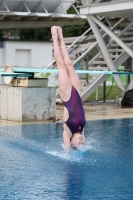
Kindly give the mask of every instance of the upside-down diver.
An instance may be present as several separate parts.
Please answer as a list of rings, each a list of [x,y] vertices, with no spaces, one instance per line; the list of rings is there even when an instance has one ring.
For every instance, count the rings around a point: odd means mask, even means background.
[[[75,70],[69,57],[68,51],[67,51],[63,37],[62,31],[61,27],[57,26],[53,26],[52,28],[51,26],[51,32],[53,41],[54,49],[54,56],[59,72],[59,77],[58,75],[59,82],[60,96],[64,105],[64,129],[63,133],[64,147],[67,151],[72,146],[76,148],[83,146],[85,142],[84,129],[85,123],[86,123],[84,110],[81,98],[81,92],[80,81],[78,76]]]

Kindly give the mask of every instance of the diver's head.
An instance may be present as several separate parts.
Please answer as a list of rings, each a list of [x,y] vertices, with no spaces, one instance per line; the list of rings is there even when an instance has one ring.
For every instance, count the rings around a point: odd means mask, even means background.
[[[84,143],[85,143],[83,135],[79,134],[81,133],[76,133],[72,136],[71,141],[71,143],[72,147],[77,148],[83,147]]]

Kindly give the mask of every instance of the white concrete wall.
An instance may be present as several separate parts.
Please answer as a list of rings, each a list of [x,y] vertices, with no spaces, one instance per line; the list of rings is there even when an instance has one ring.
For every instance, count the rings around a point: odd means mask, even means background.
[[[3,67],[3,49],[4,48],[0,47],[0,67]],[[0,76],[0,84],[3,84],[3,77]]]
[[[51,119],[55,119],[55,88],[49,87],[43,88],[37,87],[39,88],[23,88],[22,105],[22,121],[39,121]]]
[[[3,48],[0,48],[0,67],[3,67]]]
[[[20,88],[16,88],[8,86],[3,86],[5,85],[1,86],[0,87],[0,118],[5,120],[22,121],[22,89]]]
[[[28,63],[29,67],[36,67],[38,68],[43,66],[47,66],[52,60],[52,43],[50,42],[36,42],[30,41],[32,42],[24,41],[4,41],[3,56],[3,66],[9,65],[13,66],[17,66],[19,62],[19,66],[22,67],[26,67],[27,63],[26,58],[27,60],[27,56],[29,57],[28,59]]]
[[[5,85],[1,86],[0,87],[0,118],[4,120],[21,121],[25,122],[36,121],[55,120],[56,116],[56,112],[55,93],[55,88],[51,87],[42,87],[30,88],[3,86]]]

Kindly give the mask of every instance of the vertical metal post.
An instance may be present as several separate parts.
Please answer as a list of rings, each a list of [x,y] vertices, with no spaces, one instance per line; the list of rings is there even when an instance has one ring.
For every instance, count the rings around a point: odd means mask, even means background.
[[[130,79],[126,80],[126,87],[127,85],[126,91],[133,89],[133,77],[131,81],[131,77],[130,75]],[[130,60],[128,63],[128,59],[125,63],[125,68],[128,68],[126,67],[130,66],[130,70],[132,71],[133,69],[133,58],[130,57],[129,60]],[[129,65],[128,65],[128,64],[129,64]]]
[[[86,57],[86,70],[88,70],[88,62],[89,58],[88,60],[88,54]],[[89,80],[88,82],[89,76],[88,72],[86,75],[86,81],[88,86],[88,84]]]
[[[107,101],[106,100],[106,81],[104,81],[103,84],[103,102]]]
[[[98,102],[98,87],[96,90],[96,99]]]
[[[130,57],[126,60],[125,65],[125,70],[126,72],[130,72],[132,69],[132,58]],[[126,76],[126,87],[129,85],[130,81],[130,75]]]

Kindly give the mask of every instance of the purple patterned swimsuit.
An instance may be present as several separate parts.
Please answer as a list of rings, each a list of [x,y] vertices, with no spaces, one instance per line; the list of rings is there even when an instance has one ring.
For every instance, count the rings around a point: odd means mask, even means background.
[[[64,106],[66,107],[69,113],[69,117],[67,121],[65,122],[64,122],[68,127],[70,130],[72,134],[78,133],[82,133],[84,127],[86,122],[85,117],[84,110],[81,98],[79,95],[78,91],[72,86],[72,89],[70,99],[66,102],[63,101]]]

